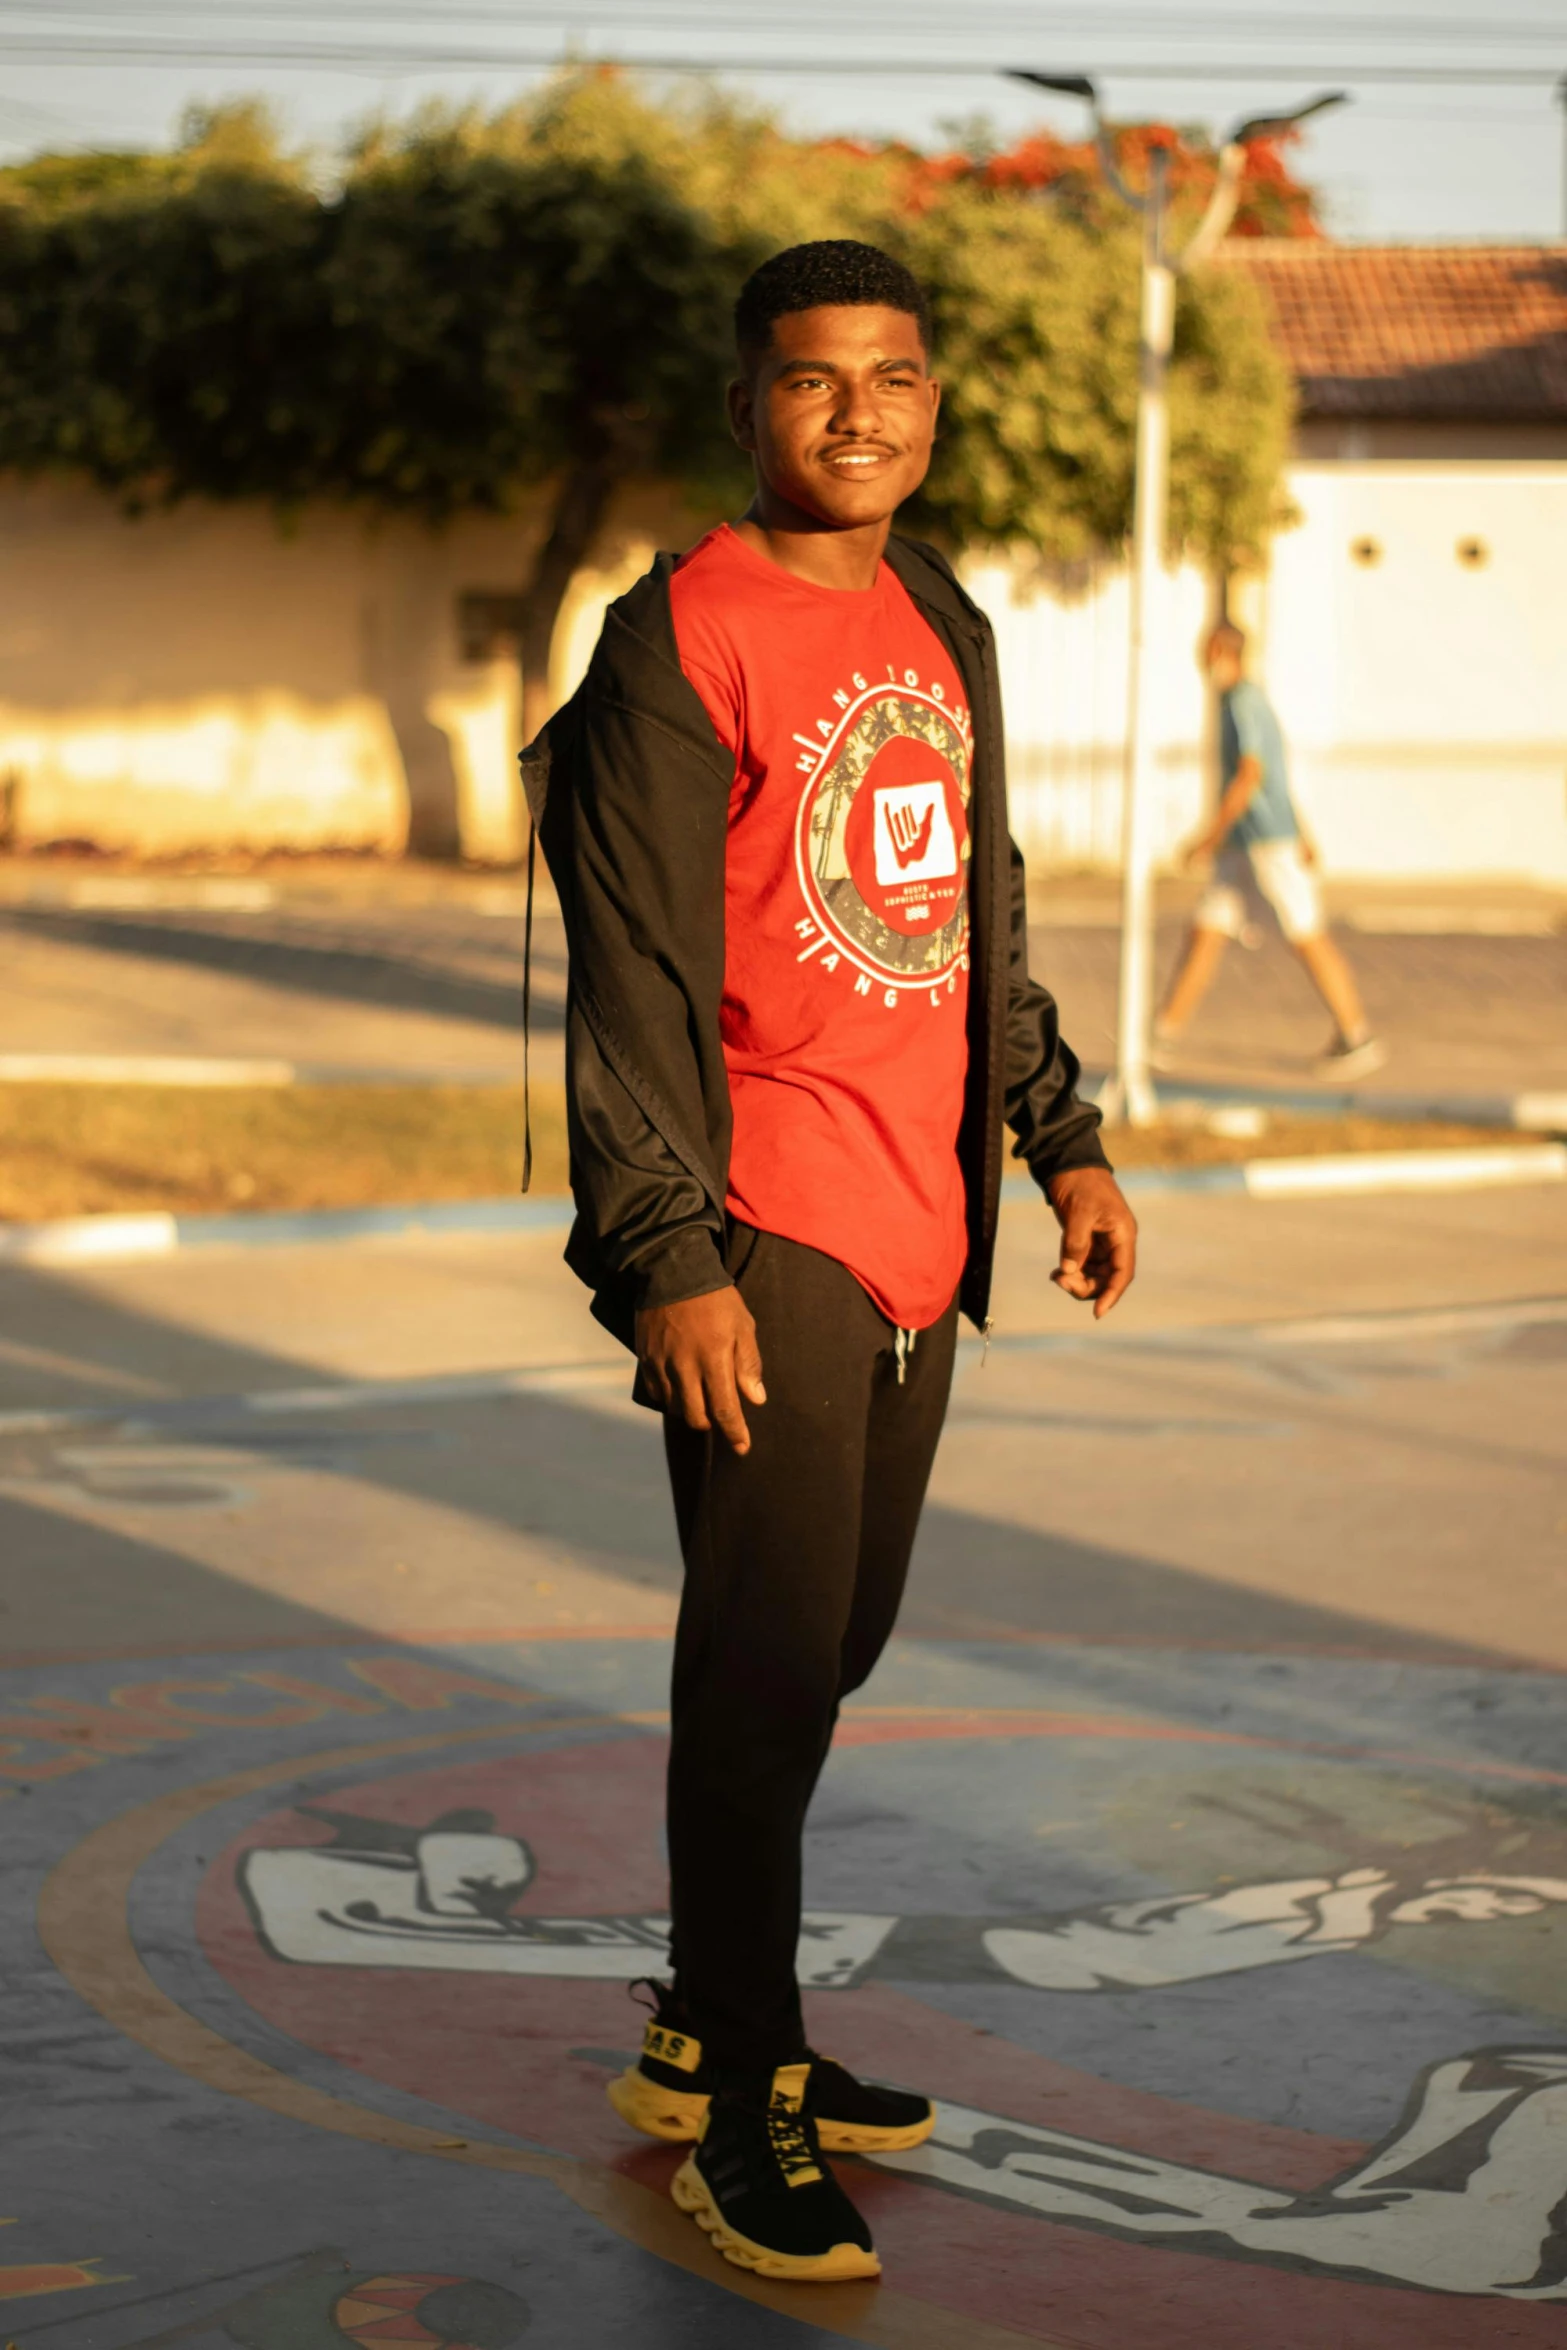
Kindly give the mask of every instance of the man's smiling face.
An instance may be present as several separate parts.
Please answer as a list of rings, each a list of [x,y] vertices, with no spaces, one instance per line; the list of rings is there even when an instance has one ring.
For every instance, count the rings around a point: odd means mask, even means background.
[[[774,321],[771,344],[747,379],[730,387],[730,414],[737,441],[755,456],[762,489],[830,529],[857,529],[883,521],[921,484],[929,467],[940,389],[930,376],[916,318],[901,309],[868,305],[831,305],[790,313]]]

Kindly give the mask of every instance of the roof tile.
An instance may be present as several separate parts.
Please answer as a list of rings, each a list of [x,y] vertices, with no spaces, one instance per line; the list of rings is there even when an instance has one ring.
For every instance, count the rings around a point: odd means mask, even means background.
[[[1567,246],[1348,247],[1324,242],[1236,239],[1221,248],[1220,261],[1258,282],[1270,303],[1281,346],[1297,379],[1303,417],[1461,421],[1567,421]]]

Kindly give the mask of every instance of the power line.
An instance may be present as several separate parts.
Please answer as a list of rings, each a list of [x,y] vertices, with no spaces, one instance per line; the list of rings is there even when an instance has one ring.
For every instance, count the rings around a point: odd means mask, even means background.
[[[500,49],[314,44],[223,43],[199,40],[33,38],[0,33],[0,53],[23,62],[145,64],[187,63],[342,68],[383,73],[440,72],[469,69],[526,71],[601,64],[680,74],[732,73],[875,78],[914,76],[989,79],[1004,70],[1004,63],[945,58],[803,59],[797,56],[694,57]],[[1426,66],[1373,62],[1368,64],[1187,59],[1182,61],[1099,62],[1105,78],[1186,83],[1338,80],[1363,83],[1553,87],[1561,77],[1559,66]]]
[[[1428,19],[1282,13],[1263,16],[1219,10],[1183,12],[1176,29],[1169,15],[1130,11],[1116,16],[1052,15],[1007,7],[1006,0],[981,0],[965,17],[970,28],[988,18],[1005,34],[1026,33],[1032,46],[1061,37],[1099,47],[1132,34],[1180,32],[1184,38],[1231,38],[1243,33],[1249,44],[1295,38],[1303,33],[1320,37],[1428,43],[1453,46],[1560,45],[1561,29],[1549,20],[1488,22],[1448,17]],[[145,0],[84,0],[64,11],[44,7],[41,0],[4,0],[0,14],[57,22],[62,12],[74,20],[131,16],[167,19],[185,16],[301,20],[319,25],[329,13],[347,23],[430,22],[430,10],[377,0],[339,0],[331,11],[294,0],[240,0],[240,5],[217,8],[186,0],[148,7]],[[732,28],[733,14],[727,0],[709,12],[661,9],[654,15],[631,0],[598,0],[575,28],[584,34],[611,24],[659,34]],[[499,8],[470,0],[447,14],[479,23],[557,27],[569,39],[574,21],[570,9],[521,1]],[[944,28],[952,21],[946,0],[906,0],[895,16],[900,34],[921,17]],[[821,6],[813,11],[834,25],[842,20],[837,7]],[[792,20],[813,12],[808,1]]]

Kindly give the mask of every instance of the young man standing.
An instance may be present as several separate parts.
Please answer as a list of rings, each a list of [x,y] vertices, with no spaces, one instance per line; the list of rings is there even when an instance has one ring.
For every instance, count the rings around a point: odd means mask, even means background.
[[[866,1680],[892,1629],[947,1398],[959,1312],[986,1324],[1005,1122],[1063,1225],[1059,1286],[1106,1313],[1131,1281],[1136,1228],[1105,1161],[1049,996],[1027,976],[1023,872],[1007,837],[999,698],[990,628],[936,553],[889,535],[892,513],[926,475],[937,413],[924,294],[906,270],[872,247],[833,240],[780,253],[740,294],[731,419],[758,479],[747,514],[654,570],[611,610],[585,684],[525,757],[530,798],[561,899],[571,953],[567,1081],[577,1219],[567,1258],[595,1290],[594,1312],[636,1348],[639,1398],[660,1410],[687,1577],[676,1639],[668,1794],[673,1963],[637,2064],[610,2089],[621,2115],[654,2136],[695,2143],[672,2192],[732,2261],[776,2277],[827,2281],[879,2273],[868,2229],[822,2155],[913,2146],[933,2125],[926,2098],[867,2085],[807,2046],[796,1979],[803,1823],[843,1698]]]
[[[1250,898],[1266,899],[1335,1022],[1335,1038],[1318,1065],[1322,1076],[1360,1077],[1384,1065],[1387,1049],[1371,1033],[1353,975],[1327,928],[1314,850],[1304,833],[1290,793],[1282,734],[1275,714],[1260,686],[1245,676],[1245,632],[1228,619],[1214,627],[1205,646],[1205,667],[1220,697],[1221,797],[1210,827],[1184,852],[1186,865],[1213,856],[1213,876],[1197,908],[1187,945],[1154,1029],[1155,1045],[1168,1048],[1178,1040],[1212,982],[1227,941],[1243,936]]]

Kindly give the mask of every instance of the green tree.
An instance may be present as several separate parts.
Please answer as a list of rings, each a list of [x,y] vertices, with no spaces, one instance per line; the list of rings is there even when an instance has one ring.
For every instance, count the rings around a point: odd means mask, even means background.
[[[721,392],[727,361],[728,306],[751,257],[682,188],[673,123],[619,91],[574,81],[537,108],[493,124],[433,123],[365,150],[344,189],[329,279],[340,361],[353,381],[360,422],[354,460],[354,490],[439,515],[467,506],[507,507],[524,486],[548,485],[547,525],[520,607],[526,727],[544,718],[549,649],[563,594],[595,545],[616,492],[635,476],[706,485],[726,471]]]
[[[337,425],[317,364],[329,328],[322,278],[329,244],[327,215],[311,190],[277,153],[256,110],[245,108],[226,117],[194,116],[182,147],[171,157],[48,158],[0,178],[0,462],[23,472],[63,466],[84,472],[133,510],[188,496],[265,498],[286,506],[316,494],[336,470]]]
[[[617,493],[636,477],[675,483],[696,508],[722,511],[744,496],[748,476],[727,432],[722,389],[732,369],[732,299],[751,268],[779,246],[814,235],[878,233],[897,206],[902,167],[846,149],[810,149],[784,139],[766,117],[700,91],[652,105],[618,73],[564,75],[537,100],[491,119],[424,117],[402,135],[373,135],[357,154],[340,202],[341,225],[329,270],[334,322],[358,413],[354,490],[439,515],[470,506],[507,507],[524,486],[546,489],[548,521],[519,606],[525,730],[547,716],[549,651],[565,592],[597,542]]]
[[[953,547],[1026,547],[1061,563],[1122,544],[1130,527],[1138,374],[1139,242],[1132,223],[1092,224],[1019,200],[960,185],[916,221],[905,245],[909,259],[931,289],[945,395],[940,443],[922,504],[924,521]],[[1171,548],[1227,565],[1256,559],[1271,528],[1291,417],[1290,384],[1252,290],[1230,273],[1209,270],[1181,282],[1171,371]]]

